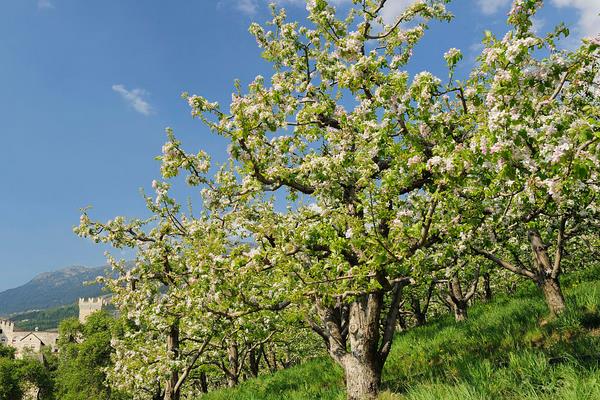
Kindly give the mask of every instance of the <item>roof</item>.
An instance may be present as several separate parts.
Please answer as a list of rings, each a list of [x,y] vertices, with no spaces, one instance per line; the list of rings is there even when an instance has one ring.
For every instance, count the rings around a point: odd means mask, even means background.
[[[29,333],[21,338],[20,341],[22,341],[28,337],[31,336],[33,336],[39,340],[39,342],[43,345],[45,345],[44,341],[40,338],[37,336],[35,332],[29,332]]]

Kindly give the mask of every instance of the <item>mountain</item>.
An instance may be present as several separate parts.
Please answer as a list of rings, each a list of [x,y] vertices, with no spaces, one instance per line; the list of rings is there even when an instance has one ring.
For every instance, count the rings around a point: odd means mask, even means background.
[[[84,282],[94,281],[98,275],[105,275],[106,266],[92,268],[80,266],[74,266],[51,272],[41,273],[27,283],[19,287],[0,292],[0,316],[8,316],[14,313],[19,313],[32,310],[37,310],[66,305],[75,303],[79,297],[95,297],[103,294],[102,289],[99,285],[84,285]]]

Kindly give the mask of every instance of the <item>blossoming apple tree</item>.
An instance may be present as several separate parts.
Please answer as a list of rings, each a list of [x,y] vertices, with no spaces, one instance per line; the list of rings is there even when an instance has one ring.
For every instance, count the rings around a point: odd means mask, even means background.
[[[479,67],[472,73],[467,99],[473,106],[478,119],[477,129],[470,142],[470,154],[466,156],[472,165],[466,178],[462,183],[460,206],[462,217],[469,216],[470,226],[461,233],[474,252],[492,261],[500,267],[534,281],[542,290],[551,313],[556,315],[564,310],[565,304],[559,281],[565,256],[582,245],[581,238],[596,232],[599,213],[599,165],[598,160],[600,136],[599,105],[600,38],[587,38],[578,49],[571,51],[557,49],[557,40],[569,31],[562,25],[544,37],[538,37],[532,30],[531,18],[541,5],[541,1],[515,1],[509,17],[512,28],[501,40],[488,33]]]
[[[423,35],[430,19],[450,20],[442,2],[419,2],[407,8],[391,26],[379,16],[386,1],[358,1],[345,20],[338,19],[334,9],[324,1],[312,1],[307,7],[314,29],[287,22],[284,11],[275,11],[270,30],[255,24],[250,28],[263,52],[263,56],[274,65],[275,71],[269,82],[259,75],[244,94],[239,86],[227,111],[200,96],[187,96],[194,116],[200,117],[212,129],[230,140],[230,154],[242,179],[242,191],[270,192],[287,188],[289,211],[284,214],[276,213],[253,234],[255,241],[271,245],[257,247],[261,257],[283,272],[292,298],[306,305],[308,323],[326,342],[330,356],[345,369],[349,399],[360,399],[377,395],[383,365],[391,347],[402,288],[409,283],[420,250],[440,240],[437,203],[447,190],[447,174],[459,174],[464,167],[459,155],[469,131],[461,121],[467,117],[463,88],[451,82],[446,84],[426,71],[411,78],[402,68],[408,61],[415,45]],[[445,55],[452,70],[461,56],[456,49]]]
[[[136,249],[137,257],[133,269],[109,257],[114,272],[101,280],[112,294],[112,301],[126,322],[123,335],[112,343],[115,349],[114,366],[109,373],[109,382],[115,387],[132,394],[135,399],[148,399],[179,400],[183,393],[193,393],[188,381],[198,368],[220,362],[215,356],[225,344],[230,344],[229,349],[237,348],[239,343],[250,344],[241,357],[228,357],[233,366],[227,369],[229,379],[237,380],[247,353],[250,349],[269,341],[273,335],[269,328],[278,319],[269,314],[285,308],[290,302],[277,302],[273,287],[266,274],[256,274],[250,245],[240,241],[244,236],[235,223],[235,212],[221,212],[218,217],[208,218],[210,205],[201,216],[191,217],[180,211],[180,206],[169,195],[169,183],[154,181],[153,185],[157,196],[146,198],[148,208],[154,216],[146,221],[135,219],[128,221],[121,216],[105,223],[90,220],[86,210],[75,230],[79,235],[120,248],[128,247]],[[193,167],[197,174],[209,167],[207,159],[197,157],[188,167]],[[165,146],[163,173],[169,176],[169,155],[175,144],[171,142]],[[256,298],[264,291],[270,291],[269,299],[258,305]],[[226,200],[222,199],[217,203],[224,204]],[[213,200],[219,195],[214,191]]]
[[[265,27],[252,23],[250,30],[274,70],[269,80],[259,75],[244,91],[238,82],[228,109],[197,95],[184,94],[195,116],[229,141],[229,159],[210,180],[208,156],[204,153],[188,154],[171,134],[163,149],[162,172],[166,180],[185,172],[188,184],[201,187],[203,212],[201,217],[184,216],[167,195],[168,183],[156,183],[157,198],[148,202],[157,219],[148,234],[139,221],[116,220],[106,224],[91,223],[85,214],[78,232],[91,238],[140,248],[145,262],[111,286],[136,325],[161,326],[160,333],[146,333],[135,343],[168,343],[158,363],[166,369],[148,368],[154,378],[140,376],[138,382],[160,382],[167,399],[177,399],[177,386],[209,347],[214,326],[241,326],[236,323],[220,324],[263,310],[274,311],[295,305],[307,323],[325,342],[329,355],[345,370],[348,399],[376,398],[384,364],[391,348],[404,286],[431,281],[431,266],[463,258],[472,251],[543,285],[557,281],[566,242],[596,216],[598,127],[597,66],[598,43],[591,40],[572,53],[555,51],[554,42],[560,31],[540,39],[531,32],[531,17],[539,1],[517,0],[510,15],[511,30],[501,41],[488,34],[483,59],[466,82],[453,79],[462,52],[452,48],[444,55],[450,75],[445,81],[426,71],[410,75],[406,66],[431,20],[450,21],[444,0],[418,1],[407,7],[391,24],[380,16],[387,0],[356,0],[343,20],[326,0],[307,1],[309,28],[287,21],[285,11],[273,8],[273,20]],[[503,262],[499,252],[510,254],[522,231],[529,230],[535,269]],[[557,242],[553,266],[541,241],[542,232],[553,232]],[[175,348],[168,332],[177,326],[188,333]],[[148,355],[138,350],[139,371],[144,371]],[[543,59],[534,56],[533,48],[550,51]],[[231,345],[241,340],[222,332]],[[239,371],[236,365],[223,365],[223,369]],[[130,357],[125,344],[121,357]],[[222,354],[232,346],[213,350]]]

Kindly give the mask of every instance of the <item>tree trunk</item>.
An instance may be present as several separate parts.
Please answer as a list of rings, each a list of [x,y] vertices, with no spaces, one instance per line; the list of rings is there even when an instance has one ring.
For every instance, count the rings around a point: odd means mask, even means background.
[[[270,372],[272,373],[276,372],[276,366],[273,366],[270,359],[269,361],[269,359],[267,350],[265,350],[264,345],[261,344],[260,349],[260,351]]]
[[[264,358],[265,358],[270,366],[272,372],[276,372],[279,368],[277,356],[276,352],[271,346],[267,346],[267,350],[266,348],[264,355],[265,354]]]
[[[375,399],[378,393],[381,377],[383,362],[378,351],[379,337],[379,323],[383,299],[380,293],[365,296],[353,302],[350,306],[348,331],[349,335],[350,353],[346,353],[342,361],[346,377],[347,400],[362,400]]]
[[[381,379],[381,369],[375,362],[375,366],[372,362],[366,362],[349,354],[344,364],[346,378],[347,400],[365,400],[376,399],[378,392]]]
[[[426,315],[424,314],[420,311],[419,311],[415,313],[415,326],[422,326],[426,324]]]
[[[177,320],[172,326],[171,324],[170,330],[167,336],[167,351],[170,353],[170,357],[174,360],[178,359],[179,355],[179,323]],[[169,378],[165,386],[164,400],[180,400],[180,391],[175,389],[177,383],[179,379],[179,374],[177,369],[171,370]]]
[[[466,302],[459,302],[458,304],[452,303],[453,308],[455,317],[456,322],[462,322],[466,320],[467,318],[467,306]]]
[[[411,306],[415,320],[415,326],[422,326],[426,324],[426,315],[423,311],[421,307],[420,301],[418,298],[414,297],[411,300]]]
[[[540,233],[536,230],[529,230],[528,235],[533,253],[533,260],[537,270],[538,283],[544,294],[545,299],[550,311],[551,315],[557,315],[563,312],[565,308],[565,301],[559,284],[560,264],[560,257],[555,260],[555,265],[552,264],[548,255],[547,247],[543,242]],[[561,240],[559,239],[558,247],[562,246]],[[564,219],[561,227],[564,231]],[[558,234],[560,239],[561,233]]]
[[[384,292],[380,291],[360,296],[350,303],[346,303],[340,300],[334,305],[324,305],[317,300],[316,309],[322,324],[318,325],[309,320],[312,329],[324,339],[330,356],[335,361],[344,369],[347,394],[347,400],[367,400],[376,399],[378,394],[382,369],[391,347],[399,312],[399,304],[403,287],[406,283],[397,281],[390,292],[391,300],[389,304],[384,303]],[[383,314],[385,305],[387,313]]]
[[[560,285],[558,278],[554,279],[550,277],[544,279],[541,285],[542,290],[547,304],[552,315],[558,315],[564,311],[565,307],[565,302]]]
[[[398,315],[398,325],[397,330],[401,331],[405,331],[407,328],[406,318],[400,313]]]
[[[208,383],[206,371],[205,373],[204,371],[200,373],[200,385],[202,393],[208,393]]]
[[[487,272],[483,274],[484,288],[484,299],[489,302],[492,298],[492,292],[489,272],[488,274]]]
[[[248,357],[249,365],[249,370],[251,374],[253,377],[257,377],[259,372],[259,361],[260,361],[259,357],[257,357],[256,351],[254,348],[249,351]]]
[[[228,385],[229,387],[233,387],[237,385],[239,381],[239,376],[238,378],[239,370],[239,360],[238,347],[235,341],[230,344],[228,348],[228,352],[229,370],[227,375]]]

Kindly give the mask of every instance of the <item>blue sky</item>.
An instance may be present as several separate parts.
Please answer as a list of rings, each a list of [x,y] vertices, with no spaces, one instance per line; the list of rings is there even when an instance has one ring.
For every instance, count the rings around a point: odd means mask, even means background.
[[[2,149],[0,165],[0,291],[22,284],[38,273],[71,265],[102,266],[106,249],[76,237],[72,232],[81,207],[92,205],[94,218],[107,219],[116,215],[145,216],[140,187],[150,191],[150,182],[159,175],[159,164],[154,159],[165,139],[164,128],[170,125],[191,151],[203,147],[218,160],[225,156],[225,143],[191,118],[186,104],[180,97],[181,92],[188,91],[227,104],[235,77],[247,83],[257,74],[269,75],[270,67],[260,59],[254,40],[246,31],[251,20],[262,22],[268,18],[267,0],[186,0],[166,1],[1,0],[0,5],[0,112]],[[455,0],[450,6],[457,16],[454,23],[435,25],[417,51],[413,73],[425,68],[442,73],[442,53],[451,47],[461,48],[465,54],[465,71],[475,54],[484,29],[502,34],[510,0]],[[542,32],[558,21],[565,21],[573,27],[575,38],[600,32],[600,0],[549,0],[535,23]],[[305,13],[303,0],[282,0],[292,18],[302,19]],[[388,0],[387,15],[395,15],[409,0]],[[336,0],[340,8],[346,7],[348,0]]]

